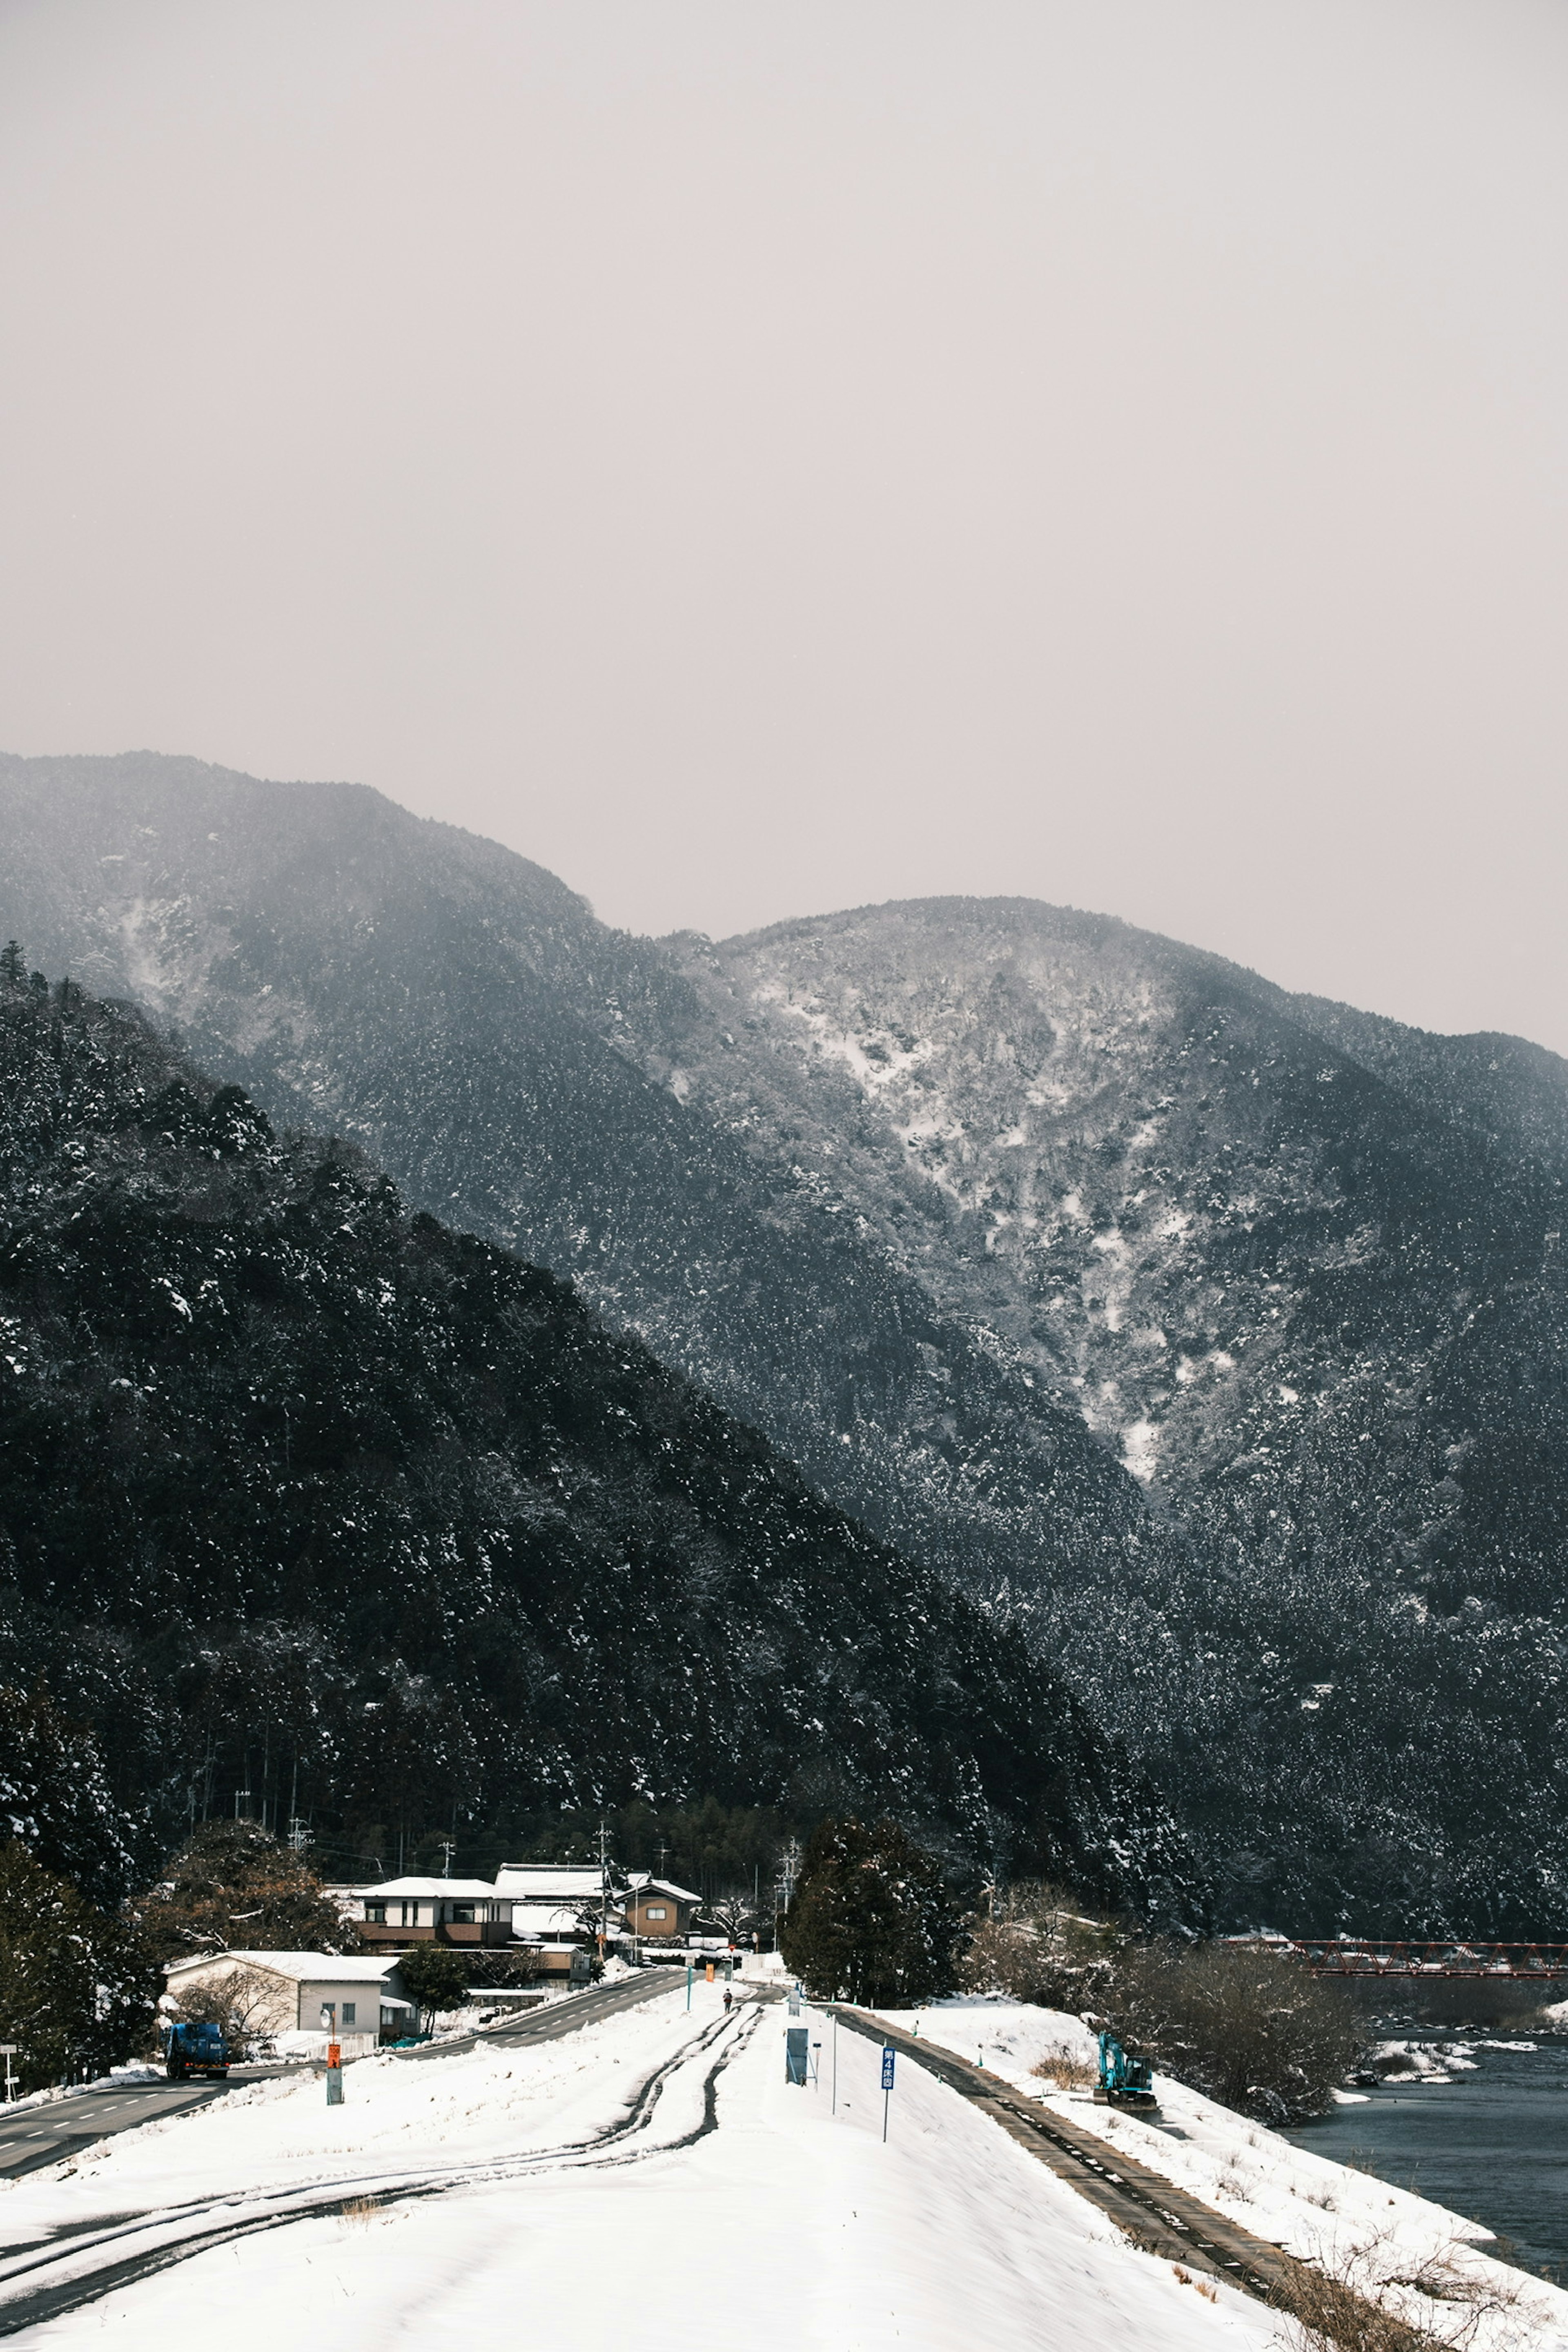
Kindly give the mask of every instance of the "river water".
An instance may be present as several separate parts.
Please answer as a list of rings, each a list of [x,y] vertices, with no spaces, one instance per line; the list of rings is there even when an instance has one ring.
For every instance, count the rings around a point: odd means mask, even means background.
[[[1436,2057],[1446,2048],[1467,2055],[1474,2070],[1457,2070],[1448,2082],[1400,2082],[1365,2094],[1365,2104],[1337,2105],[1330,2116],[1289,2130],[1285,2136],[1300,2147],[1356,2167],[1474,2220],[1507,2242],[1509,2258],[1532,2272],[1546,2269],[1568,2283],[1568,2038],[1542,2039],[1534,2045],[1500,2033],[1495,2046],[1476,2036],[1458,2034],[1422,2043]]]

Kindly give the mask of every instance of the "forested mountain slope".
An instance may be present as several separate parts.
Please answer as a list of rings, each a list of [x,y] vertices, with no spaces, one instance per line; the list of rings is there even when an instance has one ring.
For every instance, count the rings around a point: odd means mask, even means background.
[[[1152,1722],[1137,1727],[1201,1811],[1220,1819],[1219,1764],[1237,1811],[1227,1862],[1238,1911],[1250,1876],[1258,1911],[1291,1918],[1316,1879],[1322,1919],[1348,1889],[1358,1916],[1515,1924],[1566,1915],[1550,1825],[1559,1803],[1568,1520],[1568,1307],[1562,1251],[1568,1065],[1516,1039],[1440,1039],[1273,988],[1230,965],[1110,921],[1025,901],[948,900],[858,910],[724,943],[674,942],[705,1008],[677,1050],[687,1096],[830,1168],[838,1195],[927,1286],[939,1313],[988,1329],[1116,1451],[1187,1554],[1151,1553],[1150,1601],[1174,1639],[1142,1684],[1173,1725],[1169,1751]]]
[[[527,861],[347,787],[270,787],[184,761],[0,762],[0,923],[89,979],[136,992],[281,1118],[308,1115],[363,1142],[418,1202],[572,1276],[605,1312],[763,1429],[821,1490],[912,1555],[1015,1608],[1092,1703],[1178,1790],[1220,1873],[1228,1916],[1287,1924],[1568,1930],[1568,1890],[1556,1859],[1563,1787],[1564,1307],[1558,1240],[1568,1118],[1564,1065],[1516,1039],[1440,1039],[1282,991],[1215,959],[1111,921],[1022,901],[941,901],[855,911],[724,943],[628,940]]]
[[[187,761],[135,755],[118,761],[0,761],[0,931],[26,939],[32,959],[142,1003],[178,1029],[199,1064],[246,1087],[277,1120],[342,1133],[363,1146],[417,1204],[570,1277],[600,1310],[762,1431],[823,1493],[900,1548],[985,1594],[1055,1578],[1064,1591],[1118,1576],[1152,1541],[1138,1491],[1068,1404],[1051,1401],[1006,1354],[938,1313],[918,1272],[898,1265],[812,1167],[689,1104],[648,1040],[681,1037],[704,1018],[700,996],[656,946],[605,929],[563,884],[510,851],[408,814],[363,788],[272,786]]]
[[[129,1012],[0,973],[0,1683],[25,1689],[47,1675],[58,1705],[93,1727],[126,1814],[166,1833],[186,1811],[298,1803],[381,1844],[458,1820],[461,1834],[558,1807],[716,1796],[727,1803],[892,1811],[975,1859],[1082,1872],[1124,1899],[1193,1904],[1196,1880],[1167,1822],[1018,1635],[822,1504],[763,1443],[635,1343],[608,1335],[553,1276],[405,1208],[390,1182],[342,1145],[278,1137],[242,1091],[203,1082]]]

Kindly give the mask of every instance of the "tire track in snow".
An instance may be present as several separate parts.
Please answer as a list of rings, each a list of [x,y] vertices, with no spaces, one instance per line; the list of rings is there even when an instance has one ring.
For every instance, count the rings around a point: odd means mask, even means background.
[[[747,2012],[718,2019],[641,2079],[624,2118],[579,2141],[465,2166],[390,2177],[384,2173],[348,2178],[260,2200],[225,2197],[134,2218],[106,2229],[95,2244],[78,2237],[68,2248],[36,2252],[0,2264],[0,2336],[10,2336],[67,2314],[224,2244],[306,2221],[329,2218],[353,2204],[393,2205],[499,2185],[544,2173],[632,2165],[687,2148],[717,2128],[718,2078],[755,2031],[763,2011],[750,2006]],[[717,2043],[719,2051],[702,2074],[703,2108],[696,2125],[678,2137],[628,2150],[626,2145],[647,2129],[666,2088]],[[133,2241],[172,2230],[180,2235],[135,2249]],[[235,2214],[232,2209],[243,2200],[251,2210]],[[209,2218],[226,2209],[228,2217],[216,2223]]]

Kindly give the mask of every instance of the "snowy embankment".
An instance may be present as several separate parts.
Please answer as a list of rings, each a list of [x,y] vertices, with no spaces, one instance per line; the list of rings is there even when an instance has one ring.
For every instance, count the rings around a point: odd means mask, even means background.
[[[981,2064],[1269,2242],[1331,2272],[1363,2292],[1377,2291],[1392,2311],[1443,2340],[1460,2341],[1480,2352],[1568,2352],[1568,2294],[1481,2252],[1490,2234],[1479,2224],[1383,2180],[1295,2147],[1277,2134],[1162,2074],[1156,2078],[1161,2114],[1152,2120],[1096,2105],[1085,2088],[1056,2087],[1034,2070],[1063,2055],[1085,2070],[1096,2058],[1095,2036],[1074,2016],[988,1996],[948,2000],[918,2011],[886,2011],[889,2021]],[[1430,2063],[1413,2054],[1412,2070]],[[1458,2051],[1446,2063],[1465,2063]]]
[[[350,2070],[342,2108],[327,2109],[321,2081],[269,2083],[127,2136],[0,2194],[8,2245],[104,2221],[226,2194],[242,2211],[277,2184],[343,2181],[346,2209],[224,2244],[16,2336],[18,2345],[205,2344],[220,2324],[226,2352],[274,2352],[281,2340],[322,2352],[361,2352],[405,2337],[453,2351],[516,2336],[600,2352],[632,2342],[668,2352],[699,2336],[768,2352],[1050,2344],[1054,2351],[1267,2352],[1280,2342],[1277,2318],[1228,2289],[1191,2284],[1143,2253],[982,2114],[914,2067],[900,2065],[885,2147],[876,2048],[849,2033],[838,2036],[837,2114],[829,2073],[805,2090],[784,2082],[782,2002],[719,2025],[717,1998],[700,1988],[689,2018],[682,1991],[533,2049],[480,2049],[420,2063],[380,2058]],[[651,2066],[679,2061],[644,2134],[606,2149],[426,2200],[353,2209],[353,2177],[558,2148],[616,2122]],[[702,2135],[704,2074],[725,2042],[733,2055],[715,2084],[714,2126]],[[718,2041],[683,2063],[710,2029]]]

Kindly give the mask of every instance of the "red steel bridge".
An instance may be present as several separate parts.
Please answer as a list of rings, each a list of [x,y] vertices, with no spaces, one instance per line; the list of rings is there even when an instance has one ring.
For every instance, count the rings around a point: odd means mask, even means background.
[[[1501,1943],[1471,1940],[1415,1941],[1342,1937],[1318,1939],[1269,1937],[1246,1939],[1301,1960],[1318,1976],[1533,1979],[1568,1978],[1568,1943]]]

